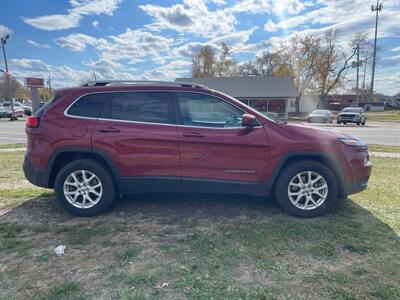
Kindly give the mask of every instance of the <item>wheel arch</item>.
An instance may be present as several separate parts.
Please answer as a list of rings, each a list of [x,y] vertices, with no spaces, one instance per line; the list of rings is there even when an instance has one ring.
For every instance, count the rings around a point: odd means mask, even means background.
[[[322,152],[293,152],[289,153],[282,158],[274,169],[272,174],[272,189],[274,189],[277,182],[279,176],[286,167],[295,162],[302,160],[311,160],[316,161],[324,165],[330,169],[335,177],[338,187],[338,197],[345,197],[344,182],[343,183],[344,173],[341,166],[339,161],[334,155]]]
[[[67,164],[75,160],[80,159],[91,159],[102,164],[104,166],[110,171],[112,175],[112,179],[118,192],[119,192],[118,175],[119,176],[118,172],[114,164],[111,159],[107,154],[102,151],[97,149],[78,147],[69,147],[67,148],[61,148],[56,150],[51,157],[49,161],[48,168],[50,170],[49,177],[48,181],[49,181],[48,185],[50,188],[54,188],[55,179],[60,169]]]

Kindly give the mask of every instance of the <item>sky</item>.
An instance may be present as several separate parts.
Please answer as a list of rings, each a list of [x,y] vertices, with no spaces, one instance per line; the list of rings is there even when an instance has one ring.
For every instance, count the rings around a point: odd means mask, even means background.
[[[238,63],[251,59],[264,52],[276,49],[280,42],[296,34],[311,33],[318,35],[331,28],[338,28],[342,31],[341,46],[346,51],[350,51],[349,43],[356,32],[365,32],[373,42],[375,17],[370,8],[376,1],[360,0],[176,0],[153,1],[135,0],[15,0],[3,1],[0,12],[0,36],[11,35],[6,44],[10,74],[20,79],[27,76],[51,78],[53,87],[72,86],[87,80],[93,80],[93,71],[98,79],[173,80],[178,77],[190,77],[191,54],[207,43],[218,48],[223,41],[231,48]],[[379,16],[378,45],[381,49],[376,70],[375,90],[390,96],[400,92],[400,0],[382,0],[383,8]],[[355,86],[355,71],[351,70],[347,87]],[[370,83],[371,65],[366,68],[366,82]],[[1,55],[0,69],[4,69],[4,62]],[[362,83],[363,68],[359,79]]]

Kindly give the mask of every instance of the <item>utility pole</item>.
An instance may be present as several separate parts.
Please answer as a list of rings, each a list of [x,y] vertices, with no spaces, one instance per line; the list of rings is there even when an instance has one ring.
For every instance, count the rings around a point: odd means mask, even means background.
[[[94,70],[93,72],[94,80],[97,81],[96,74]]]
[[[365,99],[366,97],[365,83],[366,75],[366,70],[368,55],[366,52],[364,62],[363,80],[362,88],[363,92],[363,100],[365,103],[366,99]]]
[[[49,75],[48,78],[48,83],[49,91],[50,99],[49,100],[53,99],[52,98],[52,92],[51,83],[51,79]]]
[[[359,55],[360,45],[359,42],[355,48],[357,53],[356,70],[356,97],[355,101],[354,106],[358,107],[359,99],[359,68],[360,64]]]
[[[378,23],[378,17],[379,13],[382,9],[383,8],[382,3],[379,3],[379,0],[377,0],[377,3],[375,7],[373,6],[375,5],[371,5],[371,10],[372,12],[376,12],[375,33],[374,48],[373,56],[372,69],[371,85],[370,90],[370,99],[372,102],[373,97],[374,79],[375,72],[376,56],[377,35]]]
[[[7,58],[6,54],[5,45],[10,36],[8,34],[4,37],[1,37],[0,41],[1,41],[4,59],[5,67],[6,71],[5,73],[7,85],[7,93],[11,104],[12,114],[10,120],[17,120],[17,118],[15,116],[14,104],[13,100],[11,96],[11,92],[9,76],[10,76],[8,68]]]

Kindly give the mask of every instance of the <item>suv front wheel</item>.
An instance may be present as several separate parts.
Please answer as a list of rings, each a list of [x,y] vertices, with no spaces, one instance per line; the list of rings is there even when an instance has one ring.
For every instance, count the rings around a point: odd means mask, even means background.
[[[284,169],[280,175],[275,190],[275,196],[282,209],[289,213],[298,217],[315,217],[320,216],[328,212],[331,208],[337,197],[337,183],[334,175],[326,166],[318,162],[310,160],[304,160],[290,164]]]
[[[92,216],[100,214],[109,208],[115,200],[115,188],[114,183],[107,170],[104,166],[94,161],[87,159],[81,159],[69,163],[60,170],[55,181],[55,190],[57,199],[62,206],[69,212],[77,216]]]

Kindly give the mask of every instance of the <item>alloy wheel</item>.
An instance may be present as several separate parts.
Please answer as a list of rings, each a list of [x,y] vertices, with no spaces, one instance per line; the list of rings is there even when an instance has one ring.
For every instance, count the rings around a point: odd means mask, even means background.
[[[290,181],[288,187],[288,195],[291,202],[294,205],[298,208],[304,210],[311,210],[315,209],[323,204],[327,198],[328,194],[328,186],[326,181],[323,176],[318,173],[314,171],[302,171],[293,177]]]
[[[68,202],[72,205],[78,208],[85,209],[90,208],[97,204],[100,200],[102,196],[103,192],[103,186],[100,180],[97,175],[90,171],[86,170],[77,170],[68,175],[64,182],[63,189],[64,195]]]

